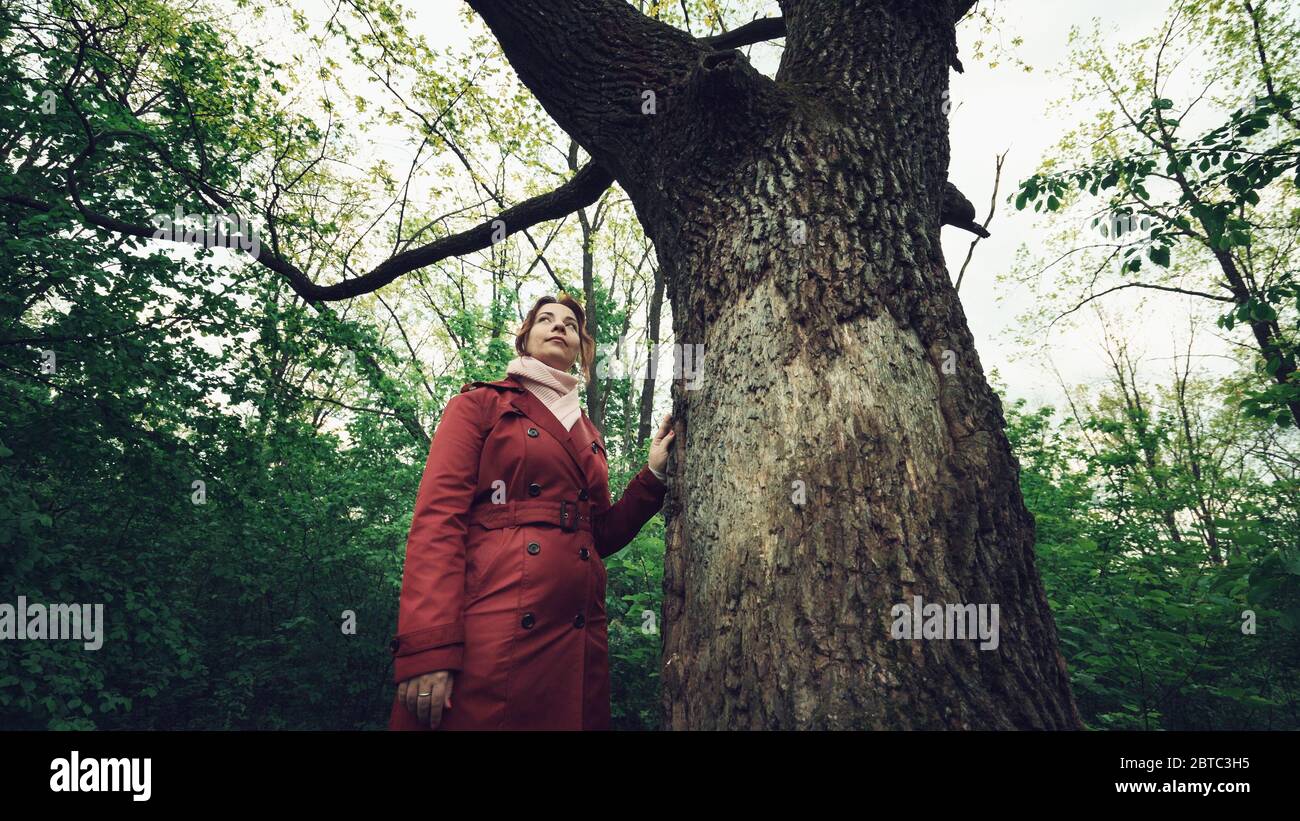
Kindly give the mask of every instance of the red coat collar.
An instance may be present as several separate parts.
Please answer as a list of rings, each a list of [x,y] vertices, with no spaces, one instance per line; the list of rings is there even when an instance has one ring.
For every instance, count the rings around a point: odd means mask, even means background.
[[[460,392],[464,393],[476,387],[483,386],[493,387],[499,390],[510,390],[518,392],[522,392],[526,389],[516,381],[513,377],[508,376],[500,380],[494,381],[488,381],[478,380],[462,385]]]
[[[580,469],[585,473],[579,453],[583,446],[579,443],[587,440],[581,434],[575,435],[578,431],[577,425],[573,430],[566,430],[545,405],[510,375],[500,380],[492,381],[478,380],[462,385],[460,392],[464,393],[477,387],[491,387],[500,392],[510,391],[514,393],[508,400],[509,406],[538,423],[563,444]],[[579,422],[586,425],[586,429],[601,451],[605,452],[604,437],[582,408]]]

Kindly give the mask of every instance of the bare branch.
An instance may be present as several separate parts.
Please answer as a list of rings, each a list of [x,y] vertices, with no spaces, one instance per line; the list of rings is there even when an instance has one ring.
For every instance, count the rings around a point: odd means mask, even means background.
[[[1070,309],[1057,316],[1049,326],[1081,308],[1085,305],[1094,300],[1119,290],[1130,288],[1140,288],[1157,290],[1204,298],[1216,301],[1233,303],[1233,298],[1192,290],[1146,283],[1133,282],[1119,285],[1098,293],[1090,295]]]
[[[989,212],[982,225],[985,230],[983,236],[979,235],[971,243],[964,261],[960,269],[954,289],[959,291],[967,268],[972,258],[975,247],[980,240],[988,236],[987,229],[996,210],[997,196],[999,192],[1001,173],[1009,149],[996,157],[995,164],[995,179],[990,204]]]

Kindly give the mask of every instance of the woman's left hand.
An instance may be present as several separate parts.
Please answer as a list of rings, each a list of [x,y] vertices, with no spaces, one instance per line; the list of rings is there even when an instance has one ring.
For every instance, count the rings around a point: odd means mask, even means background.
[[[666,473],[666,467],[668,456],[668,448],[673,443],[675,432],[671,429],[672,423],[672,414],[666,414],[656,435],[653,437],[648,456],[648,464],[654,470],[660,473]]]

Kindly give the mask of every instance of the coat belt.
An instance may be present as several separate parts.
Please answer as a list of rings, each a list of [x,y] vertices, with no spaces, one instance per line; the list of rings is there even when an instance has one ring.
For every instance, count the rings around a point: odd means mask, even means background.
[[[481,503],[470,508],[469,524],[478,525],[486,529],[495,529],[528,524],[551,524],[561,527],[564,531],[592,530],[590,510],[590,502],[561,500],[557,501],[530,500],[508,502],[499,504]]]

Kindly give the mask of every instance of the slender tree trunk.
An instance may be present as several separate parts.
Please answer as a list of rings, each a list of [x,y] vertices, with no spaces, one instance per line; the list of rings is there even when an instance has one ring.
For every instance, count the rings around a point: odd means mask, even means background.
[[[1143,493],[1162,500],[1161,519],[1171,542],[1181,544],[1182,540],[1175,514],[1176,501],[1172,499],[1156,447],[1156,442],[1150,431],[1150,415],[1144,406],[1138,384],[1136,370],[1125,345],[1120,344],[1115,354],[1108,351],[1116,377],[1115,385],[1119,390],[1124,401],[1129,421],[1133,428],[1150,483],[1144,481],[1140,471],[1134,471],[1134,480]]]
[[[942,109],[961,4],[953,2],[782,2],[789,34],[776,82],[757,73],[738,52],[711,52],[688,36],[647,20],[623,2],[470,0],[492,28],[512,64],[554,118],[615,176],[628,192],[664,269],[677,342],[704,355],[701,371],[673,382],[677,431],[666,511],[663,694],[667,728],[1080,728],[1033,550],[1034,524],[1023,503],[999,401],[986,382],[939,246],[939,213],[948,165],[948,125]],[[977,640],[891,639],[892,607],[916,596],[931,604],[998,605],[1000,626],[997,649],[979,650]],[[646,113],[645,91],[655,92],[654,114]]]
[[[594,276],[594,229],[584,209],[578,209],[582,240],[582,275],[583,303],[586,307],[586,332],[594,339],[598,339],[598,319],[596,306]],[[603,430],[605,426],[604,416],[605,404],[604,386],[596,368],[592,366],[591,377],[586,384],[587,414],[597,427]],[[576,172],[579,168],[579,142],[571,140],[567,157],[570,170]]]
[[[647,334],[650,343],[649,356],[657,356],[660,339],[661,314],[665,291],[663,269],[657,265],[653,267],[654,286],[648,312]],[[639,422],[637,434],[637,445],[644,443],[651,435],[654,393],[658,375],[647,368],[647,376],[643,379],[639,413]]]
[[[1202,473],[1201,441],[1191,424],[1187,392],[1189,378],[1187,372],[1179,373],[1175,367],[1175,395],[1186,446],[1186,458],[1196,496],[1196,508],[1209,557],[1215,564],[1223,564],[1222,550],[1219,545],[1216,518],[1210,505],[1209,478]],[[1190,352],[1188,366],[1190,370]]]
[[[1286,385],[1292,382],[1297,369],[1295,361],[1278,342],[1282,337],[1276,321],[1252,320],[1248,323],[1257,342],[1261,356],[1266,363],[1275,358],[1280,362],[1273,376],[1277,384]],[[1245,306],[1253,298],[1253,291],[1246,283],[1231,252],[1214,249],[1213,252],[1230,287],[1238,306]],[[1300,400],[1285,403],[1296,426],[1300,428]]]

